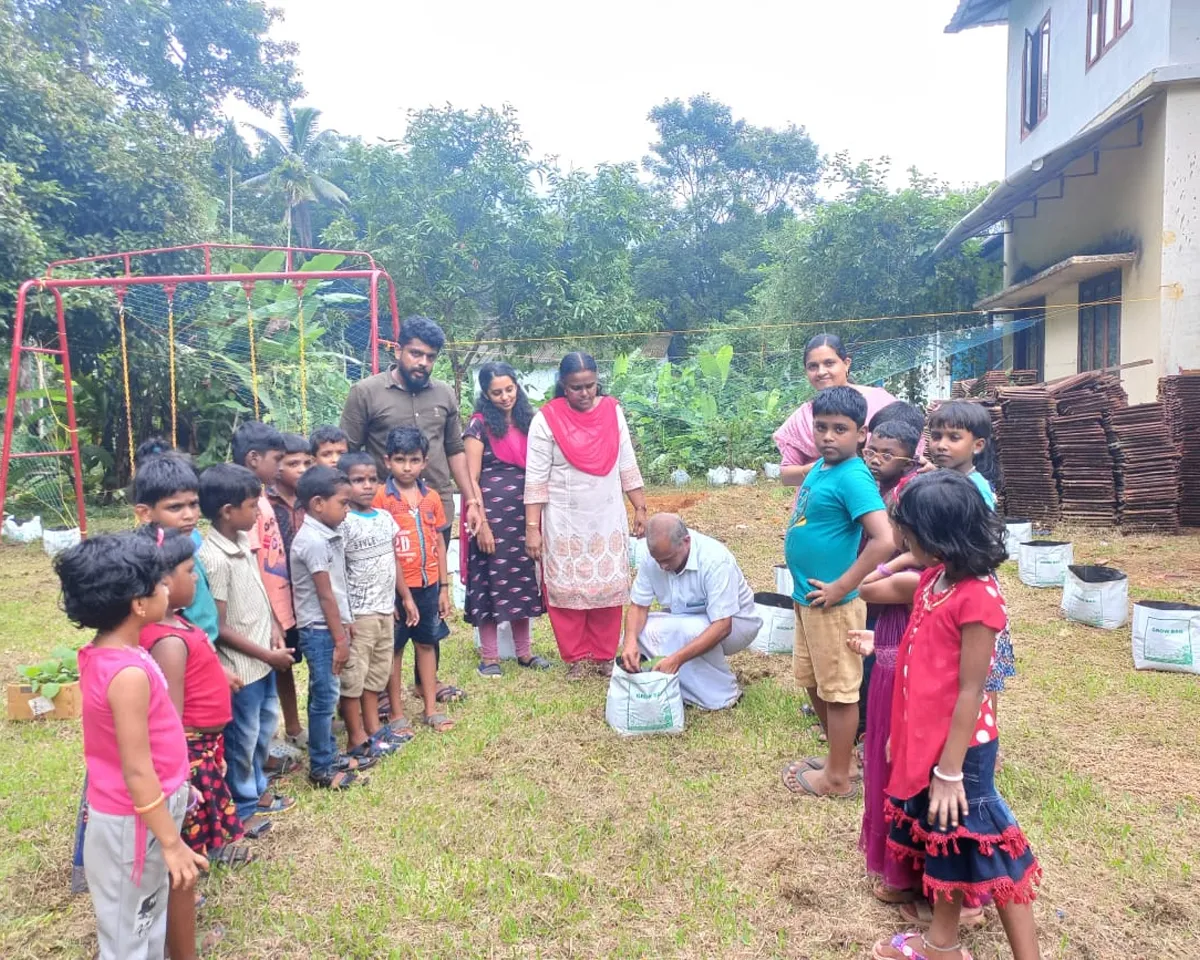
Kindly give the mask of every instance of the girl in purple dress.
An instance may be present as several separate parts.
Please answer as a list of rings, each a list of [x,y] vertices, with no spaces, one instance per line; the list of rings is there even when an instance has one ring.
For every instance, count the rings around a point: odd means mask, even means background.
[[[492,678],[501,676],[498,645],[499,623],[509,623],[520,667],[543,670],[550,664],[531,650],[530,620],[544,613],[535,563],[526,554],[524,497],[527,435],[534,413],[512,367],[504,362],[487,363],[479,371],[480,392],[474,412],[463,433],[469,473],[474,490],[468,494],[481,504],[482,522],[472,539],[463,529],[460,542],[466,545],[461,562],[466,591],[465,619],[479,629],[481,650],[480,676]]]

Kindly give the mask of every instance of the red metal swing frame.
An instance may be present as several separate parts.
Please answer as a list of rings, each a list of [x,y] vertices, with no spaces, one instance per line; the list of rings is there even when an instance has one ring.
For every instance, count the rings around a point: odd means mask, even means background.
[[[81,532],[86,536],[86,515],[82,469],[62,289],[94,287],[111,288],[120,297],[132,286],[160,285],[172,288],[183,284],[228,282],[243,285],[266,281],[304,281],[334,279],[363,279],[369,282],[371,372],[379,372],[379,282],[386,281],[393,342],[399,338],[399,319],[394,282],[369,253],[362,251],[240,244],[204,243],[171,247],[146,249],[55,261],[48,266],[43,276],[25,281],[18,289],[12,332],[13,337],[0,464],[0,516],[6,500],[11,460],[42,457],[70,457],[72,461],[77,513]],[[69,447],[65,450],[13,452],[12,445],[22,354],[42,354],[60,358],[63,374]],[[23,343],[26,305],[30,291],[53,293],[57,326],[57,347],[28,346]],[[213,250],[244,250],[285,253],[285,270],[268,273],[212,273]],[[203,256],[203,273],[137,275],[133,273],[134,258],[199,250]],[[334,254],[364,259],[368,267],[327,271],[293,270],[294,254]],[[124,271],[118,275],[91,277],[55,277],[55,271],[69,266],[110,264],[118,261]]]

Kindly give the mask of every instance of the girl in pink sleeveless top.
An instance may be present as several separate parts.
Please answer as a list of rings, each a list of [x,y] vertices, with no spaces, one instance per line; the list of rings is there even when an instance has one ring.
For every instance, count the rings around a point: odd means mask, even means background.
[[[94,640],[79,652],[84,750],[88,777],[87,800],[89,812],[84,844],[84,867],[95,910],[101,960],[159,960],[167,948],[166,909],[170,887],[192,888],[208,861],[186,848],[179,831],[190,793],[188,760],[182,725],[157,664],[137,645],[141,628],[164,617],[168,598],[157,545],[142,536],[126,534],[91,538],[57,557],[65,614],[80,627],[97,630]],[[171,944],[171,956],[180,960],[195,957],[195,944]]]

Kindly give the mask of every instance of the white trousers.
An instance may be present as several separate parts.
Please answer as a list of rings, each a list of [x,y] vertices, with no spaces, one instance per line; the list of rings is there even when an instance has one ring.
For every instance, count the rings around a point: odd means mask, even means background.
[[[734,705],[742,693],[725,657],[746,649],[761,630],[761,620],[734,617],[730,635],[706,653],[683,664],[678,673],[683,698],[685,702],[707,710],[718,710]],[[711,625],[711,621],[703,615],[680,615],[658,612],[649,614],[646,626],[637,640],[640,653],[652,658],[664,657],[675,653],[692,642]]]

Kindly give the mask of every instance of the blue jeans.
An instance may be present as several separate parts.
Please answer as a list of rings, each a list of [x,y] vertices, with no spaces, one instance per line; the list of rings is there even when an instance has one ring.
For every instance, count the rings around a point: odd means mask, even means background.
[[[243,687],[232,696],[233,718],[224,730],[225,754],[228,767],[226,779],[239,816],[244,822],[256,812],[258,800],[266,791],[268,784],[264,769],[270,743],[278,726],[279,712],[275,672],[271,671],[267,676]]]
[[[326,775],[332,770],[337,754],[337,745],[331,728],[339,696],[339,682],[332,669],[334,644],[332,635],[325,627],[312,626],[299,629],[300,649],[309,667],[309,689],[307,706],[309,754],[312,775]]]

